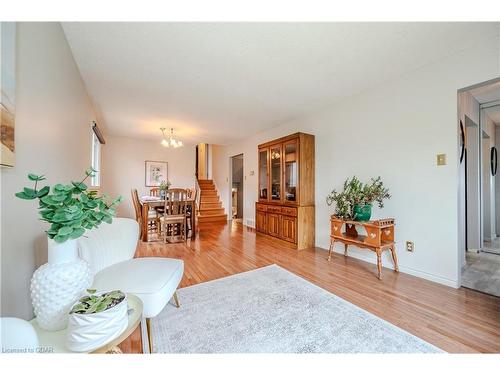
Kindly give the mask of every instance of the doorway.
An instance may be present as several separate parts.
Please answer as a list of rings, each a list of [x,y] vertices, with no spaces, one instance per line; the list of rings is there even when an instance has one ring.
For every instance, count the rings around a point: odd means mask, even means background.
[[[238,222],[242,222],[243,218],[243,200],[244,184],[243,161],[243,154],[239,154],[231,157],[231,179],[232,183],[231,186],[231,219]]]
[[[196,155],[195,168],[196,168],[195,175],[198,180],[205,180],[209,178],[209,162],[208,164],[209,156],[209,145],[205,143],[201,143],[196,146],[195,151]]]
[[[460,140],[464,147],[464,157],[460,165],[460,178],[461,204],[459,208],[462,218],[461,223],[462,244],[461,285],[465,287],[500,297],[500,176],[497,172],[498,155],[496,150],[500,148],[500,78],[493,81],[466,89],[459,92],[459,105],[460,125],[464,128],[465,134]]]

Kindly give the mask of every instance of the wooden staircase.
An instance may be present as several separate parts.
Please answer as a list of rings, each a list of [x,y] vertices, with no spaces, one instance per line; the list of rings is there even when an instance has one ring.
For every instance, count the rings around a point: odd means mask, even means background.
[[[217,222],[227,222],[227,216],[224,212],[224,209],[218,195],[218,193],[212,180],[197,180],[200,188],[200,206],[198,212],[198,223]]]

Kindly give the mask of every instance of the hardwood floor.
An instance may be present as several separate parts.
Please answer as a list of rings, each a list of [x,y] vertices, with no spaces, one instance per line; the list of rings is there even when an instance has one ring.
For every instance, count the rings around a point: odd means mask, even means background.
[[[197,239],[186,246],[182,244],[140,243],[136,253],[137,257],[157,256],[183,259],[185,263],[185,272],[181,287],[207,281],[273,264],[277,264],[348,301],[449,352],[461,353],[468,352],[500,352],[500,298],[491,296],[463,288],[455,289],[402,273],[396,273],[389,269],[383,269],[383,280],[376,279],[376,265],[334,253],[331,261],[327,262],[327,251],[319,248],[297,251],[279,241],[258,234],[239,223],[228,224],[204,224],[199,226]],[[140,331],[136,331],[121,347],[124,352],[141,353]]]

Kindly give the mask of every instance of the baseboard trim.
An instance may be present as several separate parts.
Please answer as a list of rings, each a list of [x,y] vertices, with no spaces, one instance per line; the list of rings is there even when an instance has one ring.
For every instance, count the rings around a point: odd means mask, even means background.
[[[459,288],[460,286],[457,280],[450,279],[446,278],[433,274],[423,271],[415,269],[399,264],[399,271],[404,273],[424,279],[454,288]],[[363,254],[352,252],[348,255],[354,258],[376,265],[376,257],[371,257],[367,254]],[[383,266],[387,266],[387,268],[391,268],[393,263],[387,264],[383,258],[382,262]],[[343,255],[343,250],[334,248],[334,252]],[[319,247],[326,252],[329,251],[323,247]]]

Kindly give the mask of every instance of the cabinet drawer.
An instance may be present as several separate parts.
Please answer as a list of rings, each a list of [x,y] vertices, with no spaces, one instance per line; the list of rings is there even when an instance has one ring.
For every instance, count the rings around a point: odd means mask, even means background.
[[[281,210],[282,214],[285,215],[296,217],[297,215],[297,209],[292,207],[282,207]]]
[[[267,206],[263,204],[258,204],[257,202],[256,206],[256,210],[259,211],[266,212],[267,210]]]
[[[276,213],[281,213],[282,211],[282,207],[278,206],[273,206],[269,205],[268,207],[267,205],[267,212]]]

